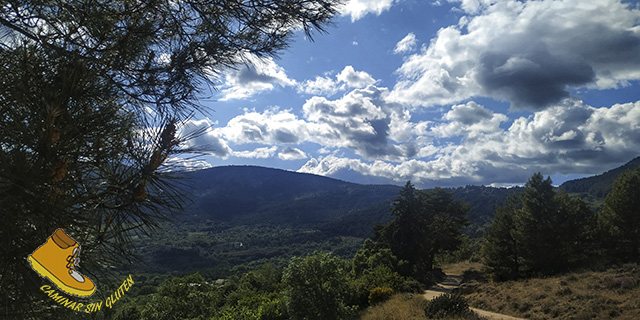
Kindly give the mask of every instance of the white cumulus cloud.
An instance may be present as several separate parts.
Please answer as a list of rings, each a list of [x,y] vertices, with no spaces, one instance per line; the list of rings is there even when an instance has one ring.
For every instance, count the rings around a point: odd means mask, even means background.
[[[430,141],[445,141],[452,137],[458,137],[461,141],[455,144],[439,143],[425,143],[417,147],[430,150],[425,154],[395,162],[342,157],[332,154],[309,159],[299,171],[325,175],[344,175],[347,170],[368,177],[386,178],[389,182],[402,183],[409,180],[423,187],[501,183],[505,184],[522,183],[534,173],[539,171],[545,174],[565,174],[574,173],[591,174],[601,172],[603,168],[619,165],[638,155],[637,147],[640,143],[640,102],[613,105],[609,107],[595,108],[578,101],[566,100],[559,104],[537,112],[528,117],[518,117],[509,126],[501,127],[507,120],[506,115],[493,112],[473,102],[452,107],[442,118],[442,122],[426,127],[423,136],[430,137]]]
[[[348,0],[342,9],[342,14],[350,16],[352,21],[358,20],[368,14],[374,14],[379,15],[385,11],[389,10],[393,4],[395,0]]]
[[[310,95],[314,95],[331,96],[343,90],[344,90],[344,86],[338,82],[328,77],[323,77],[319,76],[312,80],[307,80],[302,83],[299,87],[299,91],[303,92]]]
[[[295,160],[304,159],[308,157],[306,153],[301,150],[297,148],[291,147],[287,147],[278,154],[278,157],[282,160]]]
[[[347,90],[349,88],[364,88],[378,82],[371,75],[364,71],[357,71],[351,66],[346,66],[342,71],[335,76],[335,80],[327,76],[323,77],[318,76],[313,80],[307,80],[298,86],[298,90],[307,94],[314,95],[331,96],[339,92]]]
[[[414,33],[410,33],[397,43],[394,49],[394,53],[399,54],[410,52],[415,50],[416,45],[417,41],[416,37]]]
[[[188,159],[176,157],[171,157],[166,159],[162,166],[161,165],[160,170],[165,171],[185,171],[189,172],[192,171],[196,171],[213,167],[211,164],[202,159]]]
[[[270,147],[262,147],[247,151],[234,151],[232,155],[238,157],[243,158],[249,158],[260,159],[271,158],[275,154],[277,150],[277,146],[274,146]]]
[[[362,71],[357,71],[351,66],[346,66],[336,77],[337,81],[345,84],[351,88],[363,88],[376,83],[376,80],[370,75],[366,72]]]
[[[520,109],[540,110],[555,104],[570,96],[570,89],[583,87],[603,89],[624,86],[628,81],[640,79],[640,28],[637,22],[640,18],[640,11],[619,0],[600,0],[594,1],[566,0],[519,1],[515,0],[462,0],[461,7],[468,16],[463,17],[460,24],[440,29],[437,35],[423,51],[408,58],[398,70],[400,77],[392,95],[394,101],[421,106],[444,105],[456,103],[472,97],[483,96],[510,102],[513,108]]]
[[[275,63],[271,57],[261,59],[254,56],[248,56],[246,63],[240,65],[235,69],[228,70],[224,75],[224,83],[221,88],[222,97],[222,101],[234,99],[243,99],[251,97],[259,93],[272,90],[277,86],[284,87],[297,85],[296,81],[288,77],[284,69]]]

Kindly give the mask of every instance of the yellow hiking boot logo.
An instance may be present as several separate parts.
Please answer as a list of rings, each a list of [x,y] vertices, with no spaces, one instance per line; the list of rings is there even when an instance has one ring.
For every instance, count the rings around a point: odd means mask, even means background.
[[[62,291],[68,294],[80,297],[90,297],[95,291],[95,285],[90,279],[79,273],[76,269],[79,263],[80,245],[70,237],[61,229],[57,229],[54,234],[47,238],[46,242],[35,250],[27,259],[30,264],[32,269],[38,273],[41,277],[46,278],[54,284]]]

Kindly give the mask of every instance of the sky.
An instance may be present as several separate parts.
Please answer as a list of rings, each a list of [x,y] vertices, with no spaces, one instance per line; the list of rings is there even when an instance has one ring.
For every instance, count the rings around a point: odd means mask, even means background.
[[[545,0],[531,1],[497,0],[349,0],[326,34],[316,34],[312,42],[298,31],[290,47],[275,58],[253,59],[253,64],[226,71],[216,80],[217,90],[207,92],[200,101],[210,112],[196,117],[184,125],[183,132],[205,127],[207,133],[188,143],[207,153],[186,165],[191,169],[232,165],[255,165],[322,175],[358,183],[402,185],[408,181],[421,188],[479,185],[503,186],[522,185],[537,171],[552,178],[554,184],[603,172],[623,164],[640,155],[640,3],[633,1],[601,0]]]

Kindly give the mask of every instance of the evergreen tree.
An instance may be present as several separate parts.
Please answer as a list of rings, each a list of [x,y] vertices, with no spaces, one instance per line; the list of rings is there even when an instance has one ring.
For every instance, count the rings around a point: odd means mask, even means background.
[[[593,223],[594,217],[592,212],[581,198],[571,198],[566,192],[562,191],[554,195],[554,201],[557,207],[557,215],[554,223],[555,227],[554,230],[558,235],[557,241],[556,245],[560,251],[560,255],[566,268],[573,268],[582,266],[588,263],[592,259],[594,254],[590,235],[596,225]]]
[[[504,279],[542,274],[553,274],[583,264],[589,257],[588,233],[591,219],[591,212],[582,200],[570,197],[564,192],[556,194],[550,178],[544,179],[540,173],[535,173],[527,183],[518,200],[511,198],[497,211],[491,228],[485,236],[484,254],[488,265],[497,279]]]
[[[554,200],[554,192],[550,178],[544,179],[541,173],[536,173],[526,184],[524,189],[520,196],[523,206],[519,214],[515,216],[516,238],[521,248],[520,255],[522,263],[521,271],[528,276],[540,272],[545,274],[559,271],[562,259],[560,250],[558,250],[558,235],[555,231],[555,216],[557,212]]]
[[[604,245],[609,252],[613,260],[621,262],[630,261],[636,262],[640,260],[640,166],[633,170],[629,170],[621,174],[614,183],[611,192],[606,196],[604,208],[598,214],[598,223],[601,229],[604,231],[607,238]]]
[[[181,133],[181,124],[201,108],[197,101],[207,86],[215,88],[217,77],[224,70],[246,62],[250,56],[272,57],[286,47],[295,31],[300,29],[311,36],[313,30],[321,31],[335,13],[339,0],[231,1],[181,1],[165,0],[135,1],[19,1],[4,2],[0,9],[0,213],[4,220],[0,225],[1,259],[0,303],[5,317],[28,318],[27,311],[44,318],[54,311],[38,292],[41,282],[24,259],[58,228],[63,228],[83,247],[81,271],[95,279],[117,264],[131,260],[133,233],[146,234],[172,213],[180,211],[183,202],[178,185],[171,177],[165,160],[180,153],[193,152],[182,144],[193,135]]]
[[[467,215],[469,209],[469,205],[461,201],[457,201],[453,199],[453,194],[441,188],[436,188],[428,191],[423,191],[419,193],[419,198],[428,218],[428,229],[430,233],[429,253],[427,256],[427,265],[430,270],[432,268],[436,255],[445,251],[454,251],[458,249],[462,242],[462,228],[468,224]]]
[[[501,281],[518,278],[519,273],[518,245],[515,236],[515,227],[514,220],[515,216],[519,214],[522,206],[521,202],[517,196],[511,195],[505,201],[503,207],[496,210],[491,226],[485,236],[485,242],[482,249],[484,259],[489,271],[493,276],[495,280]]]
[[[427,273],[432,270],[435,257],[439,252],[446,250],[454,250],[459,245],[463,227],[466,223],[467,205],[452,199],[452,195],[440,188],[427,191],[416,191],[412,184],[408,182],[393,203],[392,215],[396,218],[384,225],[374,227],[374,239],[378,247],[389,248],[398,259],[398,270],[402,275],[411,276],[425,282],[429,281]]]

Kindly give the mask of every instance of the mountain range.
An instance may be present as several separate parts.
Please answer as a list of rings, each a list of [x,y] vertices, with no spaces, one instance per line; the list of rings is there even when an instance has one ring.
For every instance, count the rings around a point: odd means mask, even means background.
[[[188,186],[187,193],[190,202],[183,213],[165,225],[153,241],[144,243],[152,253],[150,258],[156,270],[213,268],[222,269],[242,265],[249,267],[268,262],[275,263],[286,261],[293,255],[303,255],[316,249],[331,250],[347,257],[352,256],[359,247],[363,239],[370,236],[372,227],[377,223],[389,222],[392,202],[402,187],[391,185],[363,185],[310,174],[253,166],[225,166],[184,173],[184,180]],[[456,188],[445,188],[453,193],[453,197],[469,203],[470,207],[469,217],[470,223],[465,232],[472,238],[479,238],[490,223],[496,208],[502,205],[507,196],[521,191],[523,187],[501,188],[478,186],[467,186]],[[600,205],[620,172],[640,166],[640,156],[625,165],[596,176],[564,182],[559,188],[575,196],[585,197],[595,210]],[[176,266],[178,260],[182,265]]]

